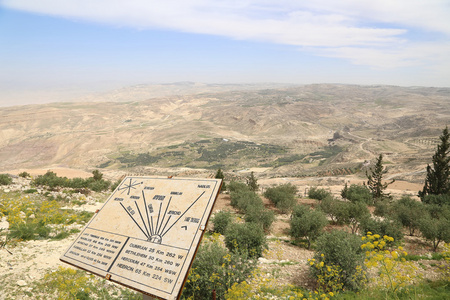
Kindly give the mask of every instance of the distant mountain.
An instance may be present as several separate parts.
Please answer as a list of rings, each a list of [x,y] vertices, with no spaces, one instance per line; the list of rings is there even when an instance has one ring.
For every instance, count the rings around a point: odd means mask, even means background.
[[[439,135],[444,127],[450,123],[450,88],[438,88],[320,84],[299,86],[281,86],[268,85],[264,88],[254,85],[205,85],[187,82],[167,85],[150,86],[144,85],[134,86],[90,98],[83,102],[69,103],[58,103],[0,108],[0,170],[37,167],[60,166],[89,169],[96,167],[109,168],[139,168],[144,166],[240,169],[247,167],[262,167],[275,174],[289,174],[293,176],[350,174],[356,172],[380,153],[384,154],[389,171],[413,176],[430,161]]]

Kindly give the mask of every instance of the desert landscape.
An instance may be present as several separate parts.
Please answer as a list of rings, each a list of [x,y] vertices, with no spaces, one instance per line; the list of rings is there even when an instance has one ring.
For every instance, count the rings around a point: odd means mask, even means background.
[[[377,157],[383,153],[385,170],[384,180],[396,179],[386,191],[397,199],[405,195],[418,200],[417,194],[423,187],[427,167],[439,141],[439,136],[450,120],[450,88],[439,88],[324,84],[280,86],[228,86],[187,83],[177,83],[169,87],[136,86],[110,92],[98,97],[90,96],[75,102],[60,102],[38,105],[13,106],[0,108],[0,173],[13,175],[12,185],[0,186],[3,197],[34,189],[31,179],[50,171],[67,178],[89,178],[94,170],[99,170],[112,183],[128,175],[212,178],[219,168],[224,172],[226,182],[245,182],[252,171],[258,180],[260,196],[272,186],[289,183],[297,188],[296,202],[317,208],[318,202],[307,197],[310,187],[322,187],[338,199],[345,184],[363,184]],[[44,291],[37,292],[36,282],[42,279],[45,273],[64,265],[58,257],[75,239],[76,233],[61,240],[35,240],[0,244],[1,299],[47,299]],[[314,288],[307,274],[307,262],[315,255],[313,251],[292,244],[289,235],[289,215],[280,213],[270,201],[263,197],[265,207],[276,213],[276,219],[268,233],[269,249],[257,264],[268,279],[277,273],[278,284],[292,284],[306,288]],[[110,195],[108,191],[93,193],[86,197],[80,194],[68,196],[60,191],[50,191],[55,199],[67,197],[64,209],[94,213]],[[405,236],[405,249],[412,255],[427,255],[431,248],[422,238]],[[414,262],[424,278],[435,279],[439,277],[437,261]],[[231,206],[229,193],[221,193],[212,214],[225,210],[239,216],[239,210]],[[140,296],[106,281],[101,283],[109,294],[129,299]],[[7,216],[2,216],[0,230],[8,231]],[[65,229],[82,230],[84,223],[75,223]],[[24,172],[32,176],[26,179],[17,176]],[[38,188],[35,193],[42,195],[47,192]],[[332,230],[334,225],[329,225],[326,230]]]

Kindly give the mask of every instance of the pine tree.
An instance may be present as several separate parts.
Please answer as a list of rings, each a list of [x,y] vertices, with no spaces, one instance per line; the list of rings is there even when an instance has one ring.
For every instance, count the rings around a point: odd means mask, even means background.
[[[256,177],[254,176],[254,172],[252,171],[250,175],[247,179],[247,186],[254,192],[258,191],[259,187]]]
[[[380,154],[377,160],[375,167],[371,172],[371,174],[366,173],[367,179],[368,177],[367,185],[370,190],[371,190],[374,201],[381,198],[385,196],[389,196],[389,194],[384,193],[384,191],[387,187],[389,185],[395,181],[396,180],[392,180],[392,181],[388,183],[388,182],[383,183],[382,178],[383,176],[387,171],[384,169],[382,160],[384,155]]]
[[[423,201],[426,195],[450,195],[450,182],[449,178],[450,174],[450,159],[449,152],[450,146],[449,142],[450,136],[447,126],[443,131],[440,137],[441,142],[432,158],[433,166],[427,165],[427,173],[424,186],[422,191],[419,191],[418,195]]]

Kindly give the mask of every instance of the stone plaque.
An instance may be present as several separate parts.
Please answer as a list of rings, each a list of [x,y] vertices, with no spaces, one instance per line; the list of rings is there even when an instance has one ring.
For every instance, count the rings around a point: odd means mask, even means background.
[[[156,178],[148,177],[126,177],[82,231],[75,241],[61,257],[62,261],[149,295],[164,299],[178,299],[205,228],[221,185],[221,179]]]

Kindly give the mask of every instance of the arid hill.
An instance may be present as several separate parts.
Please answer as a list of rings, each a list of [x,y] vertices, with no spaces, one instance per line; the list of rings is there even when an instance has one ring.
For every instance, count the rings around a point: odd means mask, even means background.
[[[221,167],[228,171],[260,167],[273,176],[345,175],[356,173],[382,152],[391,175],[413,181],[422,180],[424,167],[430,161],[442,129],[450,123],[450,88],[439,88],[318,84],[312,85],[254,89],[234,87],[235,91],[220,86],[188,90],[185,95],[173,95],[136,100],[141,93],[143,86],[132,87],[103,97],[103,102],[58,103],[0,108],[0,171],[24,168],[70,167],[87,170],[95,168],[137,170],[150,166],[164,168],[172,167],[211,168]],[[114,98],[121,101],[104,102]]]

